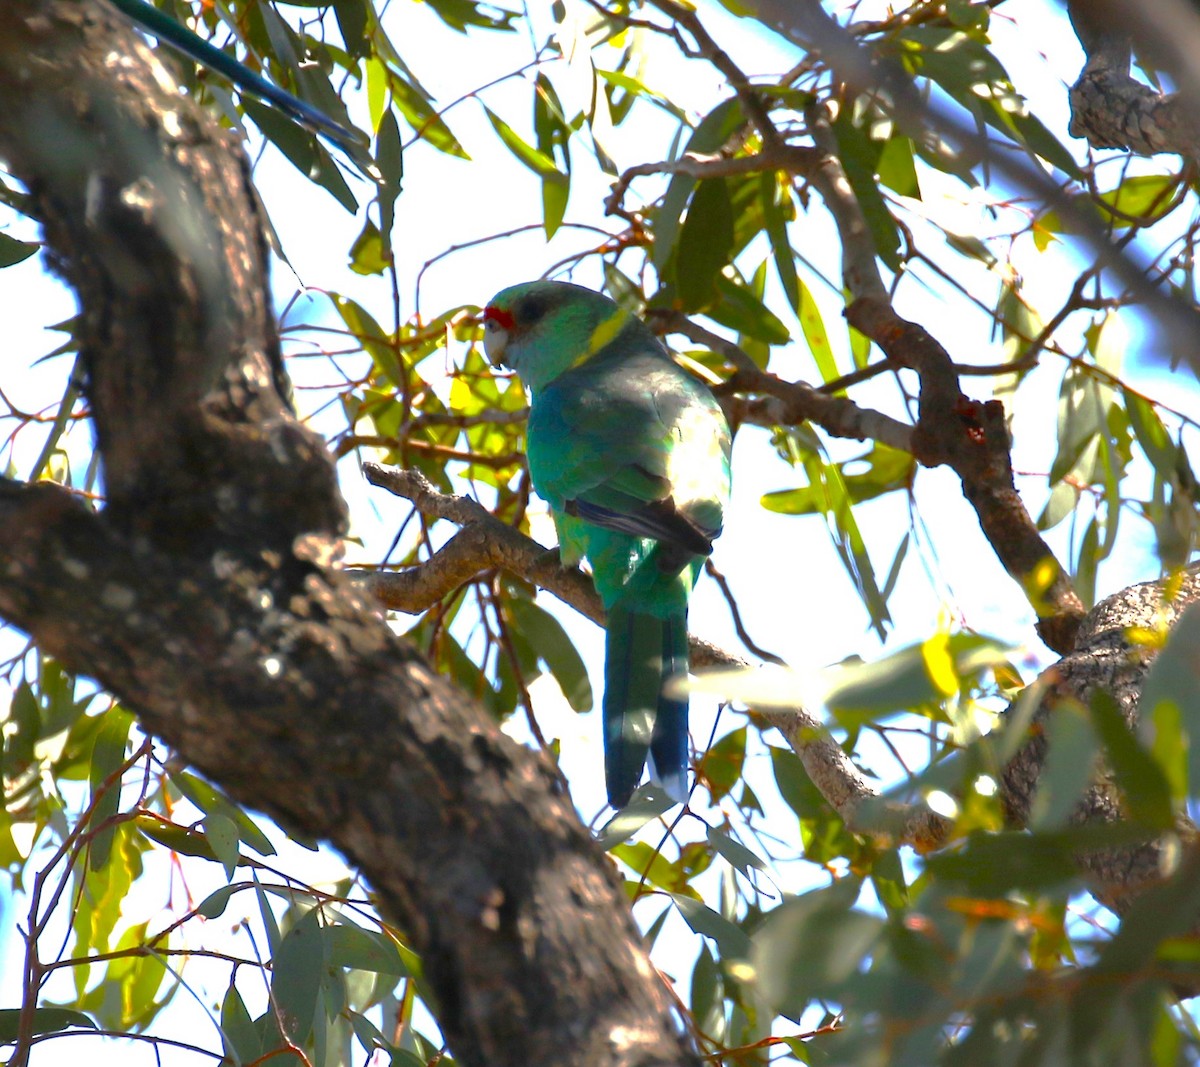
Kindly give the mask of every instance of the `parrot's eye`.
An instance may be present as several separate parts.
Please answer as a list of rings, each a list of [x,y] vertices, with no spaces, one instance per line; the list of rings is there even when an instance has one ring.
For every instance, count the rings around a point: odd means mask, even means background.
[[[529,296],[520,304],[518,316],[524,325],[533,325],[543,317],[548,309],[547,303],[539,297]]]

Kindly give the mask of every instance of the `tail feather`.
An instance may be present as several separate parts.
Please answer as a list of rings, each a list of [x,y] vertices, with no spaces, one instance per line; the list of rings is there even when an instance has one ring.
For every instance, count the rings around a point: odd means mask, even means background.
[[[609,801],[614,808],[624,807],[639,782],[650,746],[661,685],[662,657],[661,621],[651,616],[637,613],[615,604],[608,612],[603,709],[606,781]]]
[[[672,798],[681,804],[687,800],[687,772],[689,752],[688,737],[688,700],[686,695],[681,698],[660,693],[651,741],[650,752],[653,777],[661,783]],[[662,678],[664,683],[673,678],[686,676],[689,664],[687,638],[686,618],[671,617],[662,621]]]
[[[687,737],[687,701],[663,696],[664,679],[687,671],[686,620],[678,617],[664,618],[631,610],[627,605],[615,604],[608,613],[603,711],[606,779],[609,802],[615,808],[623,807],[640,781],[648,754],[652,760],[654,776],[680,802],[686,799]]]

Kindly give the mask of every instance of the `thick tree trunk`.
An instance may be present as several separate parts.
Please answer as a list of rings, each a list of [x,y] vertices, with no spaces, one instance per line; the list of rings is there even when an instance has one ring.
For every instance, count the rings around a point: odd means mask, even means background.
[[[578,820],[549,765],[502,735],[483,711],[426,666],[335,568],[344,513],[323,443],[296,422],[285,399],[274,320],[268,303],[264,246],[240,148],[178,94],[145,48],[108,7],[92,0],[5,0],[0,6],[0,155],[28,186],[58,268],[82,302],[81,353],[109,503],[99,514],[57,486],[0,482],[0,615],[32,634],[41,647],[119,695],[150,731],[243,802],[340,849],[369,878],[383,914],[401,926],[423,957],[444,1033],[463,1064],[665,1065],[694,1063],[673,1023],[665,990],[641,948],[616,876]]]

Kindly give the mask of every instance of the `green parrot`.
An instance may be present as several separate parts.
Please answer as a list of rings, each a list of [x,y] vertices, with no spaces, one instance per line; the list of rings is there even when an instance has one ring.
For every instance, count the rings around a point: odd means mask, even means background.
[[[508,287],[496,295],[484,310],[484,347],[492,363],[516,370],[532,396],[527,432],[527,457],[533,487],[549,505],[557,528],[564,565],[586,556],[607,614],[603,723],[607,793],[612,807],[623,807],[638,784],[649,754],[653,775],[679,803],[686,800],[688,755],[687,698],[663,692],[665,680],[688,672],[687,601],[721,526],[730,488],[730,429],[710,389],[680,367],[644,323],[598,292],[565,282],[535,281]]]

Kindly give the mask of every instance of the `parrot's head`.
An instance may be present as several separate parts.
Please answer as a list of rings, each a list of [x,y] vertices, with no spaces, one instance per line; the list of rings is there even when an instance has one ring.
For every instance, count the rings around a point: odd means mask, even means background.
[[[511,286],[497,293],[484,309],[483,318],[485,352],[493,365],[510,367],[518,373],[529,388],[537,390],[600,349],[636,320],[609,298],[594,291],[571,283],[539,280]]]

